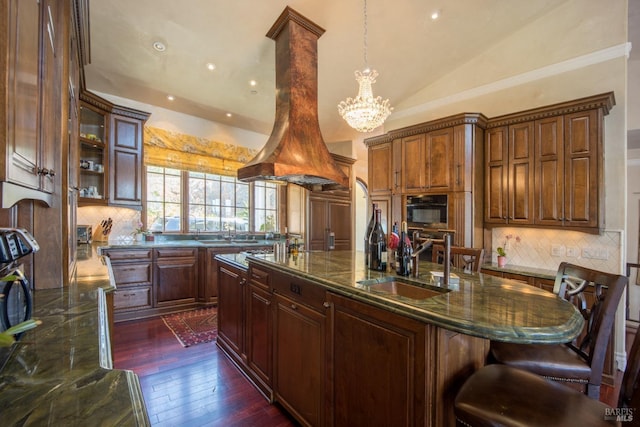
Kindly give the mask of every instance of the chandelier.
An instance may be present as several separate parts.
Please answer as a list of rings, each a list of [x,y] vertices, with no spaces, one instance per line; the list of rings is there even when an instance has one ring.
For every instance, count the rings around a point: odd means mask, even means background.
[[[369,132],[382,125],[393,109],[389,104],[389,99],[384,100],[379,96],[374,98],[372,90],[372,84],[375,83],[378,72],[370,69],[367,65],[367,0],[364,0],[364,55],[365,69],[362,71],[355,71],[356,79],[359,85],[358,95],[354,98],[350,97],[338,104],[338,110],[343,119],[353,128],[360,132]]]

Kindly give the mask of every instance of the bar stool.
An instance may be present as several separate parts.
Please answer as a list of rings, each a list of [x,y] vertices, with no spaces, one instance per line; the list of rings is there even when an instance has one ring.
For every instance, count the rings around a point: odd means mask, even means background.
[[[471,272],[479,272],[483,261],[484,252],[484,248],[471,248],[455,246],[451,246],[450,253],[452,266]],[[432,262],[440,264],[444,263],[444,246],[440,244],[434,244],[432,248]]]
[[[517,344],[492,341],[490,346],[489,361],[509,365],[513,367],[523,369],[552,380],[578,385],[590,397],[598,399],[607,348],[614,322],[616,310],[628,280],[625,276],[602,272],[563,262],[557,272],[553,292],[575,304],[585,319],[585,328],[582,334],[571,343],[554,345],[540,344]],[[589,308],[585,291],[593,291],[594,302]]]
[[[640,406],[640,328],[638,328],[631,349],[619,394],[617,408],[611,408],[603,403],[553,381],[547,380],[535,374],[505,365],[488,365],[478,370],[463,384],[454,401],[454,411],[459,423],[468,426],[596,426],[621,425],[615,420],[636,422],[622,425],[636,425],[639,415],[637,411]]]

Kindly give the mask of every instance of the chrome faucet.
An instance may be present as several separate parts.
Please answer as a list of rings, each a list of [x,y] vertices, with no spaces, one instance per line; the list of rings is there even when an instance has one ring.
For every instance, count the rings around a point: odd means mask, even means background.
[[[412,254],[410,255],[414,258],[413,263],[413,277],[417,278],[419,275],[419,255],[433,245],[434,241],[433,239],[425,239],[421,244],[417,245]],[[416,239],[417,231],[414,235],[414,242]]]

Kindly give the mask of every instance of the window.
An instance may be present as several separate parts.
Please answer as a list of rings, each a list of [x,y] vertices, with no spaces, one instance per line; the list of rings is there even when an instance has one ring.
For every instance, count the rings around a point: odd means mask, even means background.
[[[146,212],[147,224],[150,231],[175,232],[252,232],[278,231],[278,190],[275,184],[266,182],[244,183],[233,177],[197,172],[183,171],[161,167],[147,166],[147,195]]]
[[[278,231],[277,224],[278,203],[277,194],[277,187],[274,183],[260,182],[256,182],[254,188],[254,197],[255,231],[270,232]]]

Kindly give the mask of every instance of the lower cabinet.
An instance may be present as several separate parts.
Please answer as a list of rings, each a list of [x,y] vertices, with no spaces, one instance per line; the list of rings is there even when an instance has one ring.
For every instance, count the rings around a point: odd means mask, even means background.
[[[128,313],[144,309],[148,309],[152,307],[153,302],[152,259],[152,252],[149,248],[145,250],[110,250],[105,254],[110,258],[113,274],[117,287],[113,297],[114,303],[114,313]]]
[[[276,294],[275,299],[275,317],[273,346],[274,354],[274,385],[275,399],[289,412],[304,425],[320,426],[324,424],[325,344],[325,315],[300,303],[299,301]]]
[[[192,304],[196,302],[197,297],[198,263],[198,249],[190,248],[159,248],[154,250],[156,259],[155,268],[155,277],[156,283],[155,302],[158,307],[170,305],[174,307],[183,304]]]
[[[427,385],[431,379],[427,374],[425,353],[427,325],[417,321],[334,294],[329,292],[328,299],[331,306],[331,323],[332,329],[329,358],[332,362],[329,394],[332,398],[332,409],[327,425],[345,426],[370,425],[374,419],[376,425],[391,426],[425,425]]]
[[[248,273],[244,270],[224,261],[217,261],[218,309],[218,331],[217,344],[256,386],[270,402],[273,401],[272,388],[272,371],[271,346],[272,333],[271,294],[268,287],[269,279],[268,275],[258,269],[254,268]]]

